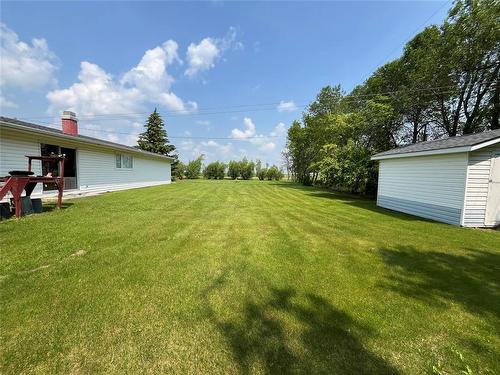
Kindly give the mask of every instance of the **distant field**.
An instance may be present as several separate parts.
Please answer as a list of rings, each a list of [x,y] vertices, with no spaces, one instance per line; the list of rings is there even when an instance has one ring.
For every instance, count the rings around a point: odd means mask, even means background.
[[[500,374],[500,232],[453,227],[377,208],[374,202],[283,182],[198,180],[68,201],[65,209],[0,223],[0,324],[0,373],[242,373],[278,374],[283,373],[382,373],[460,373],[468,368],[475,373]]]

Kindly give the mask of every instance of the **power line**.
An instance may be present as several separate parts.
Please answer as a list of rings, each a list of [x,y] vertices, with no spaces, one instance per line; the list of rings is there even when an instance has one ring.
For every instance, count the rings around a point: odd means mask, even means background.
[[[389,96],[401,93],[413,93],[422,92],[424,96],[431,96],[439,94],[455,93],[457,89],[440,91],[433,91],[450,88],[456,88],[455,84],[454,85],[439,86],[407,90],[394,90],[385,92],[368,94],[346,95],[343,99],[344,103],[355,102],[359,98],[364,99],[385,96]],[[246,109],[226,111],[222,111],[202,112],[210,110],[207,108],[203,109],[195,113],[185,113],[177,111],[167,111],[168,114],[161,116],[165,118],[192,116],[208,116],[212,115],[236,113],[247,112],[270,111],[277,110],[274,106],[273,108],[264,108]],[[92,119],[100,121],[112,121],[123,120],[119,117],[126,117],[144,115],[149,115],[149,112],[137,112],[133,113],[115,113],[88,115],[79,115],[78,119]],[[225,108],[268,106],[273,104],[272,103],[268,104],[246,104],[235,106],[229,106]],[[54,116],[40,116],[38,117],[33,117],[19,118],[25,120],[32,120],[49,118],[53,120]],[[300,108],[304,108],[311,103],[293,103]],[[496,88],[498,85],[492,85],[490,89]]]
[[[271,135],[267,136],[261,135],[263,136],[252,136],[243,138],[227,137],[211,137],[189,136],[168,136],[169,139],[197,139],[220,140],[226,140],[243,141],[251,139],[261,139],[263,140],[268,139],[285,138],[285,136],[273,136]],[[79,126],[79,130],[85,130],[94,132],[107,133],[126,135],[131,135],[138,136],[142,133],[136,133],[124,132],[106,129],[87,128]],[[57,124],[49,123],[45,122],[41,122],[44,124],[54,128],[58,128],[60,126]]]
[[[243,141],[251,139],[261,139],[263,140],[271,138],[271,139],[280,138],[285,138],[285,136],[266,136],[254,136],[242,138],[226,137],[211,137],[189,136],[168,136],[169,139],[197,139],[220,140],[226,140]],[[111,130],[99,129],[88,128],[84,128],[78,127],[81,129],[98,132],[112,133],[117,134],[130,135],[139,136],[141,133],[134,133],[120,132]]]

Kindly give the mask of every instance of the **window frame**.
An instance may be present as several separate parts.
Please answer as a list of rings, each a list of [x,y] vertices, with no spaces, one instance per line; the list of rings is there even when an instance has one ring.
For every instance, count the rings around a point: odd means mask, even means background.
[[[133,156],[129,154],[117,153],[115,155],[115,169],[124,170],[132,170],[134,165],[133,160]],[[131,166],[126,166],[129,164]],[[129,163],[126,162],[128,161]]]

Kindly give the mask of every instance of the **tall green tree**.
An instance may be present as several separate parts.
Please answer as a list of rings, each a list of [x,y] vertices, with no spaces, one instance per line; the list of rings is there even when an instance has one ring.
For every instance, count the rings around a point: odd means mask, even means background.
[[[449,136],[472,133],[491,128],[491,124],[495,122],[495,111],[490,108],[495,102],[494,96],[500,68],[500,3],[496,0],[457,0],[440,30],[440,39],[433,53],[437,58],[434,63],[435,71],[434,78],[431,82],[436,86],[442,88],[436,96],[435,120],[439,123]]]
[[[172,164],[172,176],[174,179],[179,178],[179,175],[183,175],[183,171],[177,171],[180,167],[178,157],[175,146],[169,142],[167,133],[164,127],[164,122],[156,108],[155,108],[148,118],[147,122],[145,125],[145,131],[139,135],[136,147],[142,150],[151,152],[175,158]]]
[[[328,114],[337,113],[340,111],[342,102],[343,94],[342,89],[340,85],[333,86],[326,86],[321,89],[316,98],[309,106],[308,109],[309,114],[313,116],[319,116]]]
[[[145,131],[139,135],[137,143],[137,148],[162,155],[174,157],[175,146],[169,142],[166,131],[164,127],[164,122],[156,108],[155,108],[148,118],[147,122],[145,125]]]
[[[262,163],[260,159],[257,159],[255,163],[255,171],[256,175],[258,175],[262,168]]]

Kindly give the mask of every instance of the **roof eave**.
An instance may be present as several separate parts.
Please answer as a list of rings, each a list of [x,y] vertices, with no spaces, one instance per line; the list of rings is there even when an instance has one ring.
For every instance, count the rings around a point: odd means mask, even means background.
[[[399,158],[423,156],[446,154],[456,153],[467,152],[471,151],[471,146],[465,146],[461,147],[458,147],[442,149],[413,152],[384,155],[378,155],[380,156],[375,155],[371,157],[371,160],[381,160]]]
[[[483,142],[476,145],[471,146],[471,151],[475,151],[475,150],[490,146],[495,144],[500,143],[500,137],[498,138],[492,139],[488,141]]]
[[[7,121],[1,121],[0,124],[6,127],[14,130],[18,130],[35,133],[41,134],[57,138],[60,138],[72,141],[74,142],[101,146],[105,148],[118,150],[122,150],[140,155],[163,159],[172,162],[174,161],[174,158],[141,150],[130,147],[125,145],[115,144],[110,144],[106,142],[95,139],[87,139],[62,133],[57,133],[53,132],[21,125],[22,124],[17,124],[11,123]]]
[[[381,155],[377,154],[371,157],[371,160],[381,160],[398,158],[411,157],[445,154],[466,152],[470,152],[499,143],[500,143],[500,137],[482,142],[475,145],[467,146],[446,148],[433,150],[422,151],[402,153],[398,153],[385,155]]]

